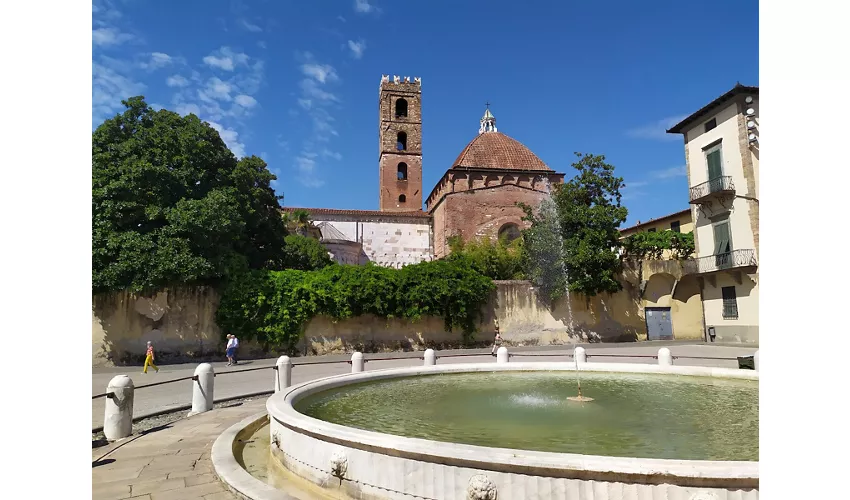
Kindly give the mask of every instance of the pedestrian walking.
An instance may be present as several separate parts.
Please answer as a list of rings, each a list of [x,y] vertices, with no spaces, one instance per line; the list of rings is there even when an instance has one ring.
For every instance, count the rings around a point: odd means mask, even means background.
[[[153,367],[157,373],[159,371],[158,367],[154,364],[155,358],[154,350],[153,346],[152,341],[147,341],[147,347],[146,356],[143,369],[143,373],[146,374],[149,366]]]
[[[226,355],[228,362],[227,366],[231,366],[236,364],[235,359],[234,360],[235,354],[236,346],[238,342],[235,336],[231,334],[227,335]]]
[[[502,340],[502,336],[501,338],[500,331],[498,321],[496,321],[495,324],[494,342],[491,351],[491,355],[495,356],[497,349],[501,346]]]
[[[232,336],[233,344],[233,352],[232,356],[234,365],[238,364],[237,355],[239,347],[239,339],[234,335],[230,335]]]

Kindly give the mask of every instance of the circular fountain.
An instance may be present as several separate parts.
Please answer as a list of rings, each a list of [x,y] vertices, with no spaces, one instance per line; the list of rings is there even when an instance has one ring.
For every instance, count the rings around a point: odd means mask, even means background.
[[[582,363],[580,384],[584,393],[594,401],[580,404],[567,400],[577,394],[574,363],[527,363],[460,364],[382,370],[329,377],[294,386],[272,396],[267,403],[268,416],[255,416],[249,434],[264,436],[262,473],[244,457],[237,457],[240,472],[218,459],[224,454],[241,455],[233,436],[222,436],[213,451],[217,472],[233,489],[250,498],[274,498],[275,476],[281,474],[304,480],[336,498],[400,499],[593,498],[758,499],[758,372],[718,368],[597,363]]]

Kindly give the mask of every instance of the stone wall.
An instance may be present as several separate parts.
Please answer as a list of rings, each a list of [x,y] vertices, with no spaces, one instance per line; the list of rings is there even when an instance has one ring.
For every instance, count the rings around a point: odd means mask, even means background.
[[[149,298],[124,292],[94,296],[92,310],[93,365],[136,363],[143,361],[146,340],[154,341],[158,359],[166,362],[218,358],[224,355],[222,333],[214,321],[220,297],[211,288],[186,288],[162,291]],[[626,280],[622,292],[587,298],[576,294],[548,305],[528,281],[501,281],[483,309],[481,321],[473,340],[478,346],[491,343],[497,317],[504,341],[508,346],[566,344],[578,341],[605,342],[646,340],[646,330],[642,300],[639,296],[639,286]],[[431,317],[415,322],[399,319],[386,319],[366,315],[337,322],[322,316],[314,318],[307,326],[298,350],[303,354],[321,354],[362,350],[367,352],[456,347],[464,343],[461,331],[446,332],[442,318]],[[673,311],[675,338],[690,338],[675,325],[699,323],[702,309],[695,309],[689,293],[686,304]],[[276,355],[278,352],[266,352],[258,344],[242,341],[241,358]],[[677,320],[677,311],[688,316]]]
[[[182,358],[201,358],[215,353],[221,349],[220,329],[215,322],[215,313],[218,307],[219,297],[214,289],[203,287],[164,290],[151,297],[145,297],[127,292],[94,295],[92,303],[92,320],[93,365],[118,364],[137,362],[144,359],[147,340],[153,341],[156,349],[157,359],[164,361]]]

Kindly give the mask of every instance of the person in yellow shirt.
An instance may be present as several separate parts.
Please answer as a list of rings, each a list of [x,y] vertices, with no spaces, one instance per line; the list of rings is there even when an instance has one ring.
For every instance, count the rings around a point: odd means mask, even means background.
[[[154,363],[155,357],[154,353],[154,349],[151,341],[147,341],[147,349],[146,356],[144,364],[143,373],[147,373],[148,367],[149,366],[153,367],[158,373],[158,367]]]

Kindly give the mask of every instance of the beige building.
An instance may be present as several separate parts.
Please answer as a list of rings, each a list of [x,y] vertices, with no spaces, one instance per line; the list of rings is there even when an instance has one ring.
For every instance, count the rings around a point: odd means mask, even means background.
[[[706,338],[713,341],[758,342],[758,322],[759,168],[759,110],[758,87],[738,85],[680,122],[666,132],[683,135],[689,187],[689,198],[693,214],[696,256],[686,264],[684,273],[697,278],[702,297]]]
[[[646,324],[647,340],[700,339],[704,337],[703,314],[699,284],[697,278],[686,274],[682,261],[673,258],[672,251],[665,250],[660,260],[648,260],[640,262],[628,262],[626,271],[639,285],[640,302]],[[642,232],[673,231],[683,233],[691,233],[694,228],[691,211],[687,209],[678,212],[645,221],[620,230],[621,239]]]

